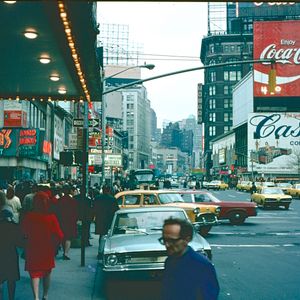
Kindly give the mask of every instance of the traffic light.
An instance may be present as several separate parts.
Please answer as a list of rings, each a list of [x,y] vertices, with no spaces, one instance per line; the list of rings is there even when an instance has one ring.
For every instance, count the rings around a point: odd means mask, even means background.
[[[271,70],[269,72],[268,83],[269,87],[269,91],[272,95],[273,94],[275,93],[276,83],[276,70],[274,66],[274,64],[271,65]]]

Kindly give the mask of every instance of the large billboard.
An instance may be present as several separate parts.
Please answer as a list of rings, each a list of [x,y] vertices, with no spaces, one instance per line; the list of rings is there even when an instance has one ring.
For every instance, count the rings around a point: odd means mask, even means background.
[[[251,113],[248,117],[248,172],[255,171],[266,174],[297,174],[298,172],[300,161],[300,112],[295,113]]]
[[[271,68],[270,63],[258,64],[254,64],[254,97],[271,97],[269,96],[291,97],[300,96],[300,25],[300,21],[293,20],[293,21],[254,22],[254,59],[275,59],[277,62],[275,66],[276,72],[276,86],[274,95],[270,93],[268,85],[268,75]]]
[[[236,2],[236,17],[253,17],[255,20],[255,17],[268,17],[289,16],[296,16],[300,14],[300,4],[295,2],[268,2],[264,1],[254,2]]]

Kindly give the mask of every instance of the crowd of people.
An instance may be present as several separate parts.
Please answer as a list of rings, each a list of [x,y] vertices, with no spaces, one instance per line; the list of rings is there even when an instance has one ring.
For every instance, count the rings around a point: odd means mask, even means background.
[[[7,282],[9,300],[14,300],[16,282],[20,280],[19,261],[20,256],[25,259],[25,269],[28,273],[31,281],[31,287],[34,300],[38,300],[40,294],[39,287],[42,280],[42,299],[46,300],[48,296],[52,270],[55,266],[55,259],[61,252],[61,259],[68,261],[72,260],[71,249],[72,240],[78,238],[78,229],[84,220],[87,224],[85,235],[86,239],[84,242],[85,246],[89,246],[90,228],[91,223],[95,221],[95,233],[99,235],[99,247],[96,255],[100,260],[103,243],[103,236],[107,233],[115,213],[119,208],[117,202],[113,196],[120,188],[117,182],[113,187],[105,184],[101,189],[97,184],[88,190],[88,198],[83,201],[80,192],[80,182],[73,181],[56,183],[52,182],[48,184],[37,184],[31,181],[26,184],[22,183],[22,189],[16,185],[9,185],[6,190],[0,190],[0,234],[1,238],[0,257],[0,299],[2,299],[3,289],[3,283]],[[180,257],[186,253],[193,257],[192,250],[187,246],[192,237],[191,232],[176,232],[182,237],[174,239],[172,233],[168,234],[167,230],[171,225],[178,226],[171,223],[164,224],[163,240],[169,256]],[[199,275],[203,277],[195,287],[198,293],[200,288],[207,283],[212,284],[216,296],[219,288],[213,265],[209,262],[198,257],[194,262],[204,268],[204,272],[209,272],[210,278],[206,278],[200,271]],[[169,286],[176,283],[165,278],[165,285]],[[171,260],[166,261],[166,271],[170,273],[169,265]],[[174,299],[172,295],[168,295],[163,299]],[[204,299],[216,299],[215,297],[203,298]],[[178,223],[183,227],[189,225]],[[193,274],[199,272],[194,269]],[[178,242],[178,246],[173,240]]]
[[[43,292],[42,300],[47,299],[50,283],[51,271],[55,266],[55,258],[62,250],[62,259],[67,261],[71,260],[70,250],[72,241],[78,237],[78,231],[84,219],[87,223],[87,228],[85,246],[90,246],[89,240],[90,234],[90,224],[95,221],[96,234],[99,234],[99,248],[102,235],[106,234],[115,211],[118,207],[110,187],[105,185],[101,191],[96,185],[89,191],[87,200],[83,201],[80,192],[80,182],[74,181],[55,183],[56,182],[38,184],[30,181],[9,185],[4,189],[0,190],[0,233],[1,237],[0,258],[0,299],[2,299],[3,289],[3,283],[7,282],[9,300],[14,299],[16,283],[20,278],[19,261],[20,256],[25,259],[25,269],[30,276],[33,295],[34,300],[40,299],[39,284],[42,279]]]

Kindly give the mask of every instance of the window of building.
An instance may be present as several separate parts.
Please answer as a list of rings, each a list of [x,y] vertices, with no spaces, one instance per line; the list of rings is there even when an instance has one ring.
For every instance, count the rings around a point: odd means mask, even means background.
[[[209,51],[210,53],[214,53],[215,52],[215,48],[214,44],[211,44],[209,47]]]
[[[224,113],[224,122],[228,122],[229,120],[229,113]]]
[[[216,63],[215,59],[211,59],[209,62],[209,65],[215,65]]]
[[[216,134],[216,126],[209,126],[209,136],[215,136]]]
[[[216,120],[216,113],[209,113],[209,121],[211,122],[215,122]]]
[[[209,109],[215,109],[216,107],[216,99],[209,99]]]
[[[229,86],[228,85],[224,85],[224,94],[227,95],[229,94]]]
[[[229,79],[229,72],[228,71],[224,71],[224,81],[228,81]]]
[[[210,82],[215,82],[216,80],[216,72],[215,71],[211,71],[210,74]]]
[[[224,108],[232,108],[232,99],[231,98],[228,98],[224,99]]]
[[[223,47],[223,51],[226,53],[227,52],[229,52],[229,46],[228,45],[224,45]]]
[[[211,96],[216,94],[216,86],[210,86],[209,89],[209,95]]]
[[[228,133],[226,132],[230,131],[230,126],[224,126],[224,133]]]

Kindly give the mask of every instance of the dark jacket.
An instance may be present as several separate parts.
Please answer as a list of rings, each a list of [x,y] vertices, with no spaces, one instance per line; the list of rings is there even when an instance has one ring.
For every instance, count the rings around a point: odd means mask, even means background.
[[[119,208],[117,201],[112,195],[108,194],[100,194],[95,197],[94,201],[95,223],[95,233],[98,234],[102,235],[106,234],[111,224],[114,214]]]

